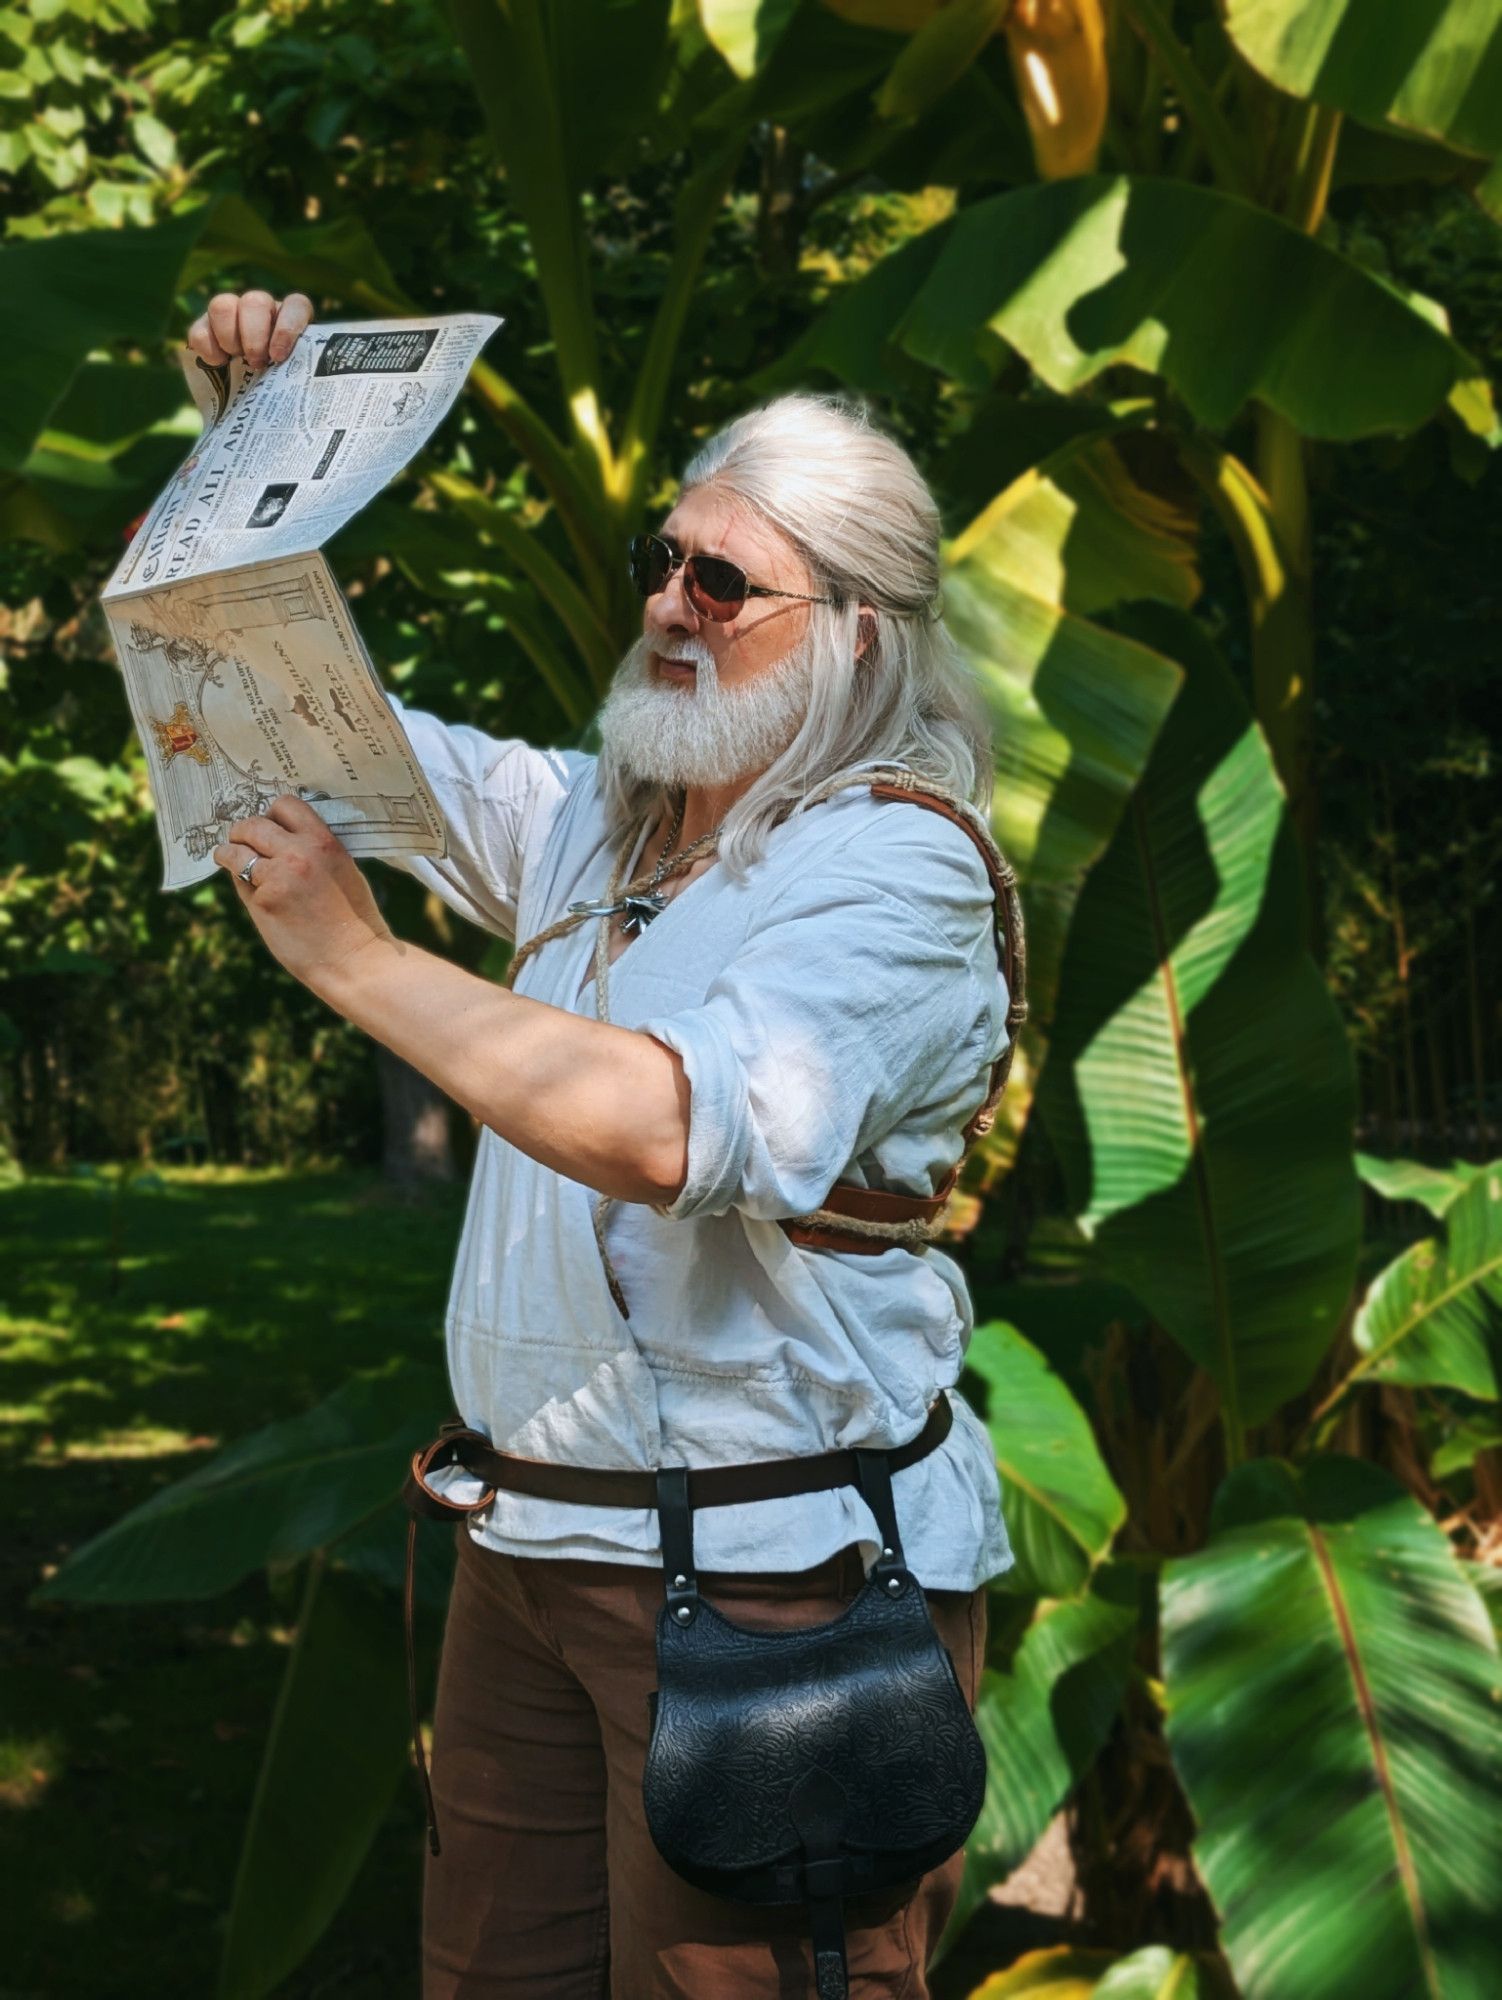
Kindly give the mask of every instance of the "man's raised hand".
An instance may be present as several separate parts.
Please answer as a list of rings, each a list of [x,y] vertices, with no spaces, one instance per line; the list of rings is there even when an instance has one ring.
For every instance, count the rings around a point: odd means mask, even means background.
[[[253,289],[242,294],[222,292],[214,296],[204,313],[191,324],[185,344],[213,366],[221,366],[233,355],[242,355],[251,368],[258,370],[285,359],[313,318],[313,305],[307,294],[292,292],[279,302],[267,291]]]

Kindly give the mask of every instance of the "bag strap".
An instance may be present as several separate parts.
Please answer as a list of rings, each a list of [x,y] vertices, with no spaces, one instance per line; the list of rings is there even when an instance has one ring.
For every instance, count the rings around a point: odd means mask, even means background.
[[[972,804],[938,788],[924,786],[914,774],[895,767],[869,781],[872,795],[880,799],[905,800],[940,814],[962,829],[977,847],[990,879],[994,902],[994,933],[999,965],[1007,985],[1006,1045],[992,1065],[986,1096],[963,1130],[963,1152],[930,1197],[919,1197],[837,1181],[817,1211],[779,1221],[791,1241],[806,1246],[878,1255],[895,1244],[915,1248],[935,1239],[942,1229],[944,1211],[975,1143],[991,1129],[1011,1070],[1020,1030],[1027,1017],[1025,931],[1015,872],[998,847],[982,815]]]

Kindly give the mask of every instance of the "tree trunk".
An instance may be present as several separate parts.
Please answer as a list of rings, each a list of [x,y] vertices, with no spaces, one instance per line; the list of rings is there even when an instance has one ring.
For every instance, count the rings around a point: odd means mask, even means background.
[[[383,1113],[383,1172],[393,1185],[409,1187],[426,1182],[453,1182],[456,1173],[449,1123],[449,1100],[430,1080],[383,1045],[376,1044],[376,1057]]]

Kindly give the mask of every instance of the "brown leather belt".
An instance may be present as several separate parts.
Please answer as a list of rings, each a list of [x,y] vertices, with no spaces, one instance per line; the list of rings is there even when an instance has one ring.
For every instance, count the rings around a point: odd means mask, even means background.
[[[414,1454],[401,1496],[409,1513],[404,1584],[404,1619],[412,1738],[425,1799],[431,1853],[440,1852],[433,1798],[422,1741],[417,1698],[413,1621],[415,1538],[419,1518],[458,1520],[488,1507],[500,1489],[563,1502],[656,1509],[657,1471],[582,1467],[534,1460],[498,1451],[457,1416],[442,1424],[438,1438]],[[688,1469],[689,1494],[694,1508],[780,1498],[859,1483],[854,1451],[844,1448],[817,1454]],[[894,1473],[926,1456],[944,1440],[953,1425],[953,1412],[948,1392],[940,1391],[917,1435],[886,1453],[888,1469]],[[459,1464],[485,1484],[481,1496],[466,1503],[449,1500],[427,1486],[429,1473]]]

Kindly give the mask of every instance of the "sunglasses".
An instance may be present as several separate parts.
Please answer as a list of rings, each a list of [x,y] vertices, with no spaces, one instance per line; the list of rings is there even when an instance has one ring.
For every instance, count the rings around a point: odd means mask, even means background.
[[[697,554],[685,556],[664,539],[653,534],[638,534],[629,544],[629,567],[632,583],[645,600],[664,589],[673,573],[682,567],[685,593],[696,614],[711,622],[728,623],[738,615],[748,597],[781,597],[834,605],[842,600],[774,589],[750,582],[742,569],[723,557]]]

